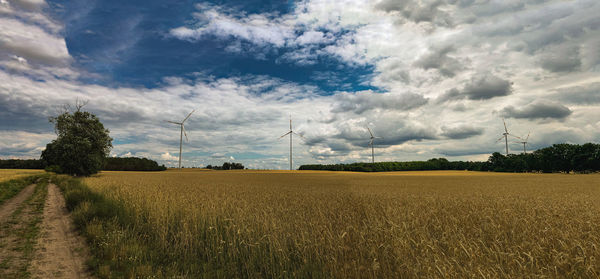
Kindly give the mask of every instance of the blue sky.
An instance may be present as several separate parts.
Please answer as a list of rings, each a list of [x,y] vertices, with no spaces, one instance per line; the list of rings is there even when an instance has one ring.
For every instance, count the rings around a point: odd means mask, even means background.
[[[86,108],[100,117],[115,138],[112,156],[144,156],[172,166],[177,161],[179,130],[164,120],[179,120],[196,108],[186,127],[191,140],[184,144],[184,166],[200,166],[234,160],[254,168],[287,168],[287,141],[276,139],[286,131],[291,113],[295,128],[306,139],[295,141],[295,165],[306,163],[325,163],[369,161],[367,125],[383,138],[376,145],[377,160],[420,160],[438,157],[466,160],[485,160],[490,153],[503,150],[503,145],[495,141],[502,135],[502,116],[516,136],[531,133],[529,150],[561,142],[599,142],[600,66],[600,3],[590,0],[564,1],[427,0],[333,1],[176,1],[80,1],[0,0],[0,158],[35,158],[55,136],[47,117],[56,114],[62,106],[77,99],[90,101]],[[518,153],[519,144],[512,142],[511,149]]]
[[[172,29],[182,26],[196,26],[203,24],[202,20],[190,15],[190,11],[200,12],[220,7],[239,19],[244,15],[270,13],[273,18],[286,15],[294,9],[293,3],[284,1],[271,3],[262,1],[221,1],[205,5],[210,6],[199,10],[196,2],[184,1],[173,4],[166,4],[162,1],[94,1],[83,6],[80,2],[67,3],[64,7],[59,8],[60,2],[49,2],[50,7],[56,7],[56,16],[65,23],[65,38],[69,52],[74,59],[76,65],[98,75],[84,81],[111,86],[142,86],[151,88],[163,86],[162,78],[169,76],[192,78],[199,73],[219,78],[225,78],[233,76],[264,75],[289,81],[317,86],[322,90],[321,94],[330,94],[342,88],[354,90],[377,89],[363,82],[364,77],[372,73],[373,67],[369,65],[349,65],[327,56],[317,58],[309,64],[289,63],[292,61],[281,61],[282,54],[296,50],[298,46],[287,46],[276,48],[261,46],[251,46],[252,42],[246,42],[232,36],[216,36],[211,34],[192,40],[182,40],[170,35]],[[246,51],[231,51],[235,47],[243,47]],[[296,30],[298,37],[303,34],[303,30]]]

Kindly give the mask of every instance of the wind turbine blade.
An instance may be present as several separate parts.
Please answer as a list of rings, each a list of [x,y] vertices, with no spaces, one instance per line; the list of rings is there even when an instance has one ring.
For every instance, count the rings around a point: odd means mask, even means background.
[[[186,140],[186,142],[189,142],[189,140],[184,126],[183,125],[182,123],[182,127]]]
[[[528,132],[528,134],[525,140],[526,143],[530,135],[530,132]]]
[[[496,142],[498,142],[504,139],[504,136],[503,136],[499,138]]]
[[[306,138],[302,135],[292,131],[291,132],[296,135],[301,137],[301,138],[305,139]]]
[[[523,140],[523,138],[510,134],[508,134],[509,136],[519,139]]]
[[[373,140],[372,138],[369,143],[369,146],[372,146],[374,141]]]
[[[384,137],[374,137],[374,139],[384,139]]]
[[[374,137],[369,127],[367,125],[367,128],[372,138],[373,137]]]
[[[277,139],[280,139],[286,136],[291,133],[293,132],[291,131],[290,131],[286,133]]]
[[[192,114],[194,111],[195,113],[195,109],[191,111],[182,122],[182,123],[186,121]]]
[[[181,125],[182,123],[172,121],[164,120],[167,122],[174,124]]]
[[[508,133],[507,127],[505,121],[504,117],[503,119],[503,125],[504,123],[505,132]]]

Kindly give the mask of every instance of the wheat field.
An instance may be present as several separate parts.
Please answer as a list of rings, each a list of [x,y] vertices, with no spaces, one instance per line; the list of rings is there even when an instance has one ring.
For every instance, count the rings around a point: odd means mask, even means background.
[[[42,170],[37,170],[17,169],[0,169],[0,182],[7,181],[13,179],[36,174],[41,174],[45,172]]]
[[[192,278],[199,275],[215,277],[289,277],[383,278],[466,277],[491,278],[516,277],[579,277],[598,278],[600,274],[600,175],[478,173],[457,171],[371,173],[299,171],[214,171],[171,170],[164,172],[105,172],[83,180],[92,190],[122,202],[136,216],[127,221],[137,237],[152,245],[162,259],[136,254],[135,247],[114,248],[124,250],[137,275],[150,274],[174,274]],[[109,244],[114,238],[106,237]],[[161,263],[148,265],[153,261]]]

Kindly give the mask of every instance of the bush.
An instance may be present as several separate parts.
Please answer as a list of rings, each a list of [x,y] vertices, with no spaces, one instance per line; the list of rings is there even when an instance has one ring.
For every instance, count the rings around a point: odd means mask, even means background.
[[[63,173],[63,172],[60,166],[58,165],[49,165],[51,166],[47,166],[45,169],[46,172]]]

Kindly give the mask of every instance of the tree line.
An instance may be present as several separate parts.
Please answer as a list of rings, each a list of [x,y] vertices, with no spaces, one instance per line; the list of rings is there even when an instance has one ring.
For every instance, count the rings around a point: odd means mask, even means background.
[[[584,173],[600,171],[600,144],[588,143],[582,145],[562,143],[564,144],[555,144],[551,146],[537,150],[531,153],[513,154],[506,156],[496,152],[489,157],[488,161],[491,166],[493,171],[506,172],[543,172],[547,173],[556,172],[575,172]]]
[[[497,152],[493,153],[486,162],[468,161],[449,161],[444,158],[436,158],[425,161],[393,162],[365,163],[337,164],[322,164],[304,165],[300,166],[300,170],[356,171],[363,172],[398,171],[441,170],[461,170],[484,171],[507,172],[542,172],[546,173],[559,172],[578,172],[583,173],[600,171],[600,144],[588,143],[582,145],[572,144],[557,144],[528,153],[503,155]]]
[[[107,158],[103,170],[116,171],[163,171],[167,169],[164,165],[159,165],[156,161],[145,158],[130,157],[122,158],[115,157],[111,158]]]
[[[100,170],[113,171],[162,171],[168,169],[163,165],[159,165],[156,161],[145,158],[129,157],[125,158],[113,157],[105,158],[103,166]],[[40,159],[28,159],[24,160],[12,159],[4,160],[0,159],[0,169],[45,169],[49,167],[47,163]],[[49,170],[53,170],[50,167]]]
[[[17,159],[8,159],[4,160],[0,159],[0,169],[43,169],[46,167],[43,161],[38,159],[27,159],[23,160]]]
[[[484,171],[488,171],[489,169],[487,162],[459,161],[449,161],[444,158],[435,158],[425,161],[390,162],[362,163],[338,164],[321,164],[303,165],[299,167],[299,170],[317,170],[340,171],[374,172],[393,171],[415,171],[438,170],[461,170]]]
[[[226,162],[221,166],[217,166],[207,165],[206,167],[207,169],[220,170],[226,170],[245,169],[245,168],[241,163],[237,163],[233,162],[232,163]]]

